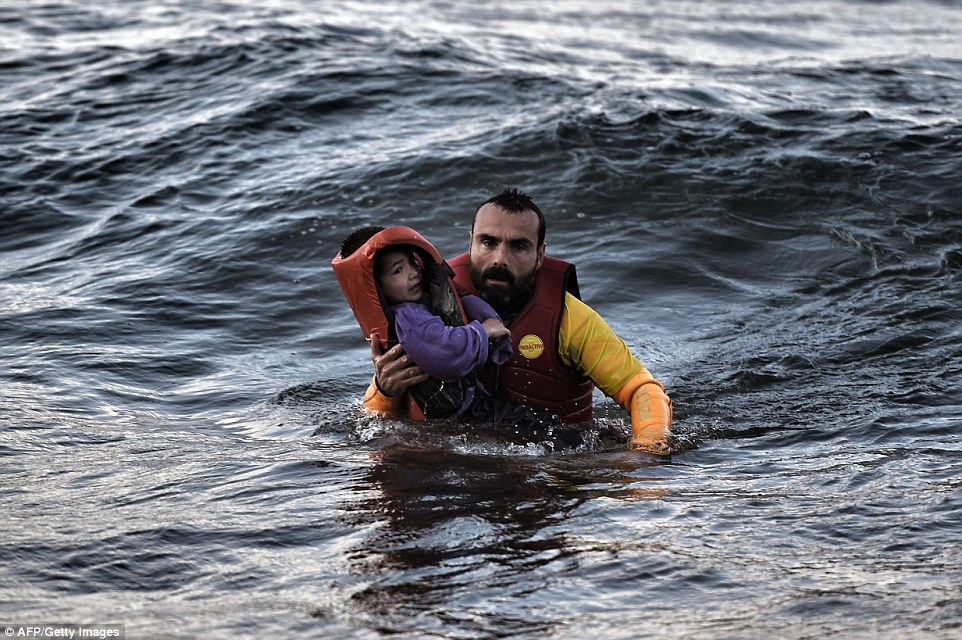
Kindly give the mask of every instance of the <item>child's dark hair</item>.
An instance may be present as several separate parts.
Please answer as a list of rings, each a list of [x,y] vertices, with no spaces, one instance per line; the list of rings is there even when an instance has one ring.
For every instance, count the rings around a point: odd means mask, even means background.
[[[341,258],[346,258],[350,256],[368,241],[372,237],[386,228],[379,226],[369,226],[357,229],[349,235],[342,241],[340,250]]]

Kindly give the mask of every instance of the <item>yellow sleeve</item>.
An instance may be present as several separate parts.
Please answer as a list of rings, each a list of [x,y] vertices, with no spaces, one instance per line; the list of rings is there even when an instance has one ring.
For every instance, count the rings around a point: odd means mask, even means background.
[[[372,381],[365,393],[363,402],[365,411],[370,414],[374,414],[380,417],[399,419],[406,417],[406,412],[403,400],[403,396],[395,397],[390,397],[381,393],[377,386],[375,379],[372,377]]]
[[[671,420],[671,402],[663,387],[634,356],[622,339],[617,336],[597,312],[571,294],[566,294],[565,307],[559,338],[559,356],[564,364],[590,378],[601,391],[612,398],[631,415],[632,437],[629,443],[630,448],[663,455],[670,453],[668,438]]]

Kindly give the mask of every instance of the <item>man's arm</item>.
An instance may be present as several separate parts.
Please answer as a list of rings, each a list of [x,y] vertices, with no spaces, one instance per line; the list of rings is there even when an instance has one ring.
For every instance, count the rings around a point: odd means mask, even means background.
[[[632,436],[628,444],[629,449],[661,455],[670,455],[671,451],[668,442],[672,414],[671,401],[660,382],[653,378],[643,365],[640,372],[612,397],[631,414]]]
[[[402,396],[388,396],[380,391],[376,373],[371,382],[364,395],[363,405],[366,413],[375,415],[381,417],[399,419],[406,417],[406,408],[402,400]]]
[[[559,336],[559,355],[565,364],[590,378],[598,388],[621,405],[631,417],[632,433],[628,448],[661,455],[671,454],[668,441],[671,419],[671,402],[663,387],[631,353],[622,339],[616,335],[598,313],[570,294],[566,294],[565,311]]]
[[[375,368],[374,379],[364,395],[364,407],[367,412],[390,418],[402,418],[407,416],[407,409],[402,397],[409,387],[426,380],[428,376],[413,362],[400,345],[396,345],[384,352],[381,346],[379,336],[375,333],[370,336],[372,358]]]

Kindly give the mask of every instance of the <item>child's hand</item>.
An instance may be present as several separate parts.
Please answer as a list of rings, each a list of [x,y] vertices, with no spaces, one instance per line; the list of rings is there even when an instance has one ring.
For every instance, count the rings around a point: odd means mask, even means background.
[[[498,318],[489,318],[482,323],[482,327],[483,327],[489,340],[495,340],[503,337],[510,336],[510,332]]]

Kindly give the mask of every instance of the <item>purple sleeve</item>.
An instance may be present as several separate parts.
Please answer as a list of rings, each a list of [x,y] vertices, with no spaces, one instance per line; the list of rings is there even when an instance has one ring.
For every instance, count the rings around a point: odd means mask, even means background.
[[[482,322],[487,319],[494,318],[500,320],[500,318],[492,307],[477,295],[466,295],[461,297],[462,305],[469,320],[476,320]]]
[[[495,310],[486,302],[477,295],[464,295],[461,299],[465,312],[470,320],[482,322],[490,318],[501,320]],[[510,337],[506,336],[495,340],[490,346],[490,358],[492,362],[499,365],[508,361],[513,353]]]
[[[404,303],[393,307],[396,329],[399,341],[413,361],[427,373],[444,381],[455,381],[467,375],[486,361],[488,354],[488,341],[484,330],[479,322],[473,321],[466,326],[452,327],[446,326],[438,316],[432,315],[425,306],[415,303]]]

